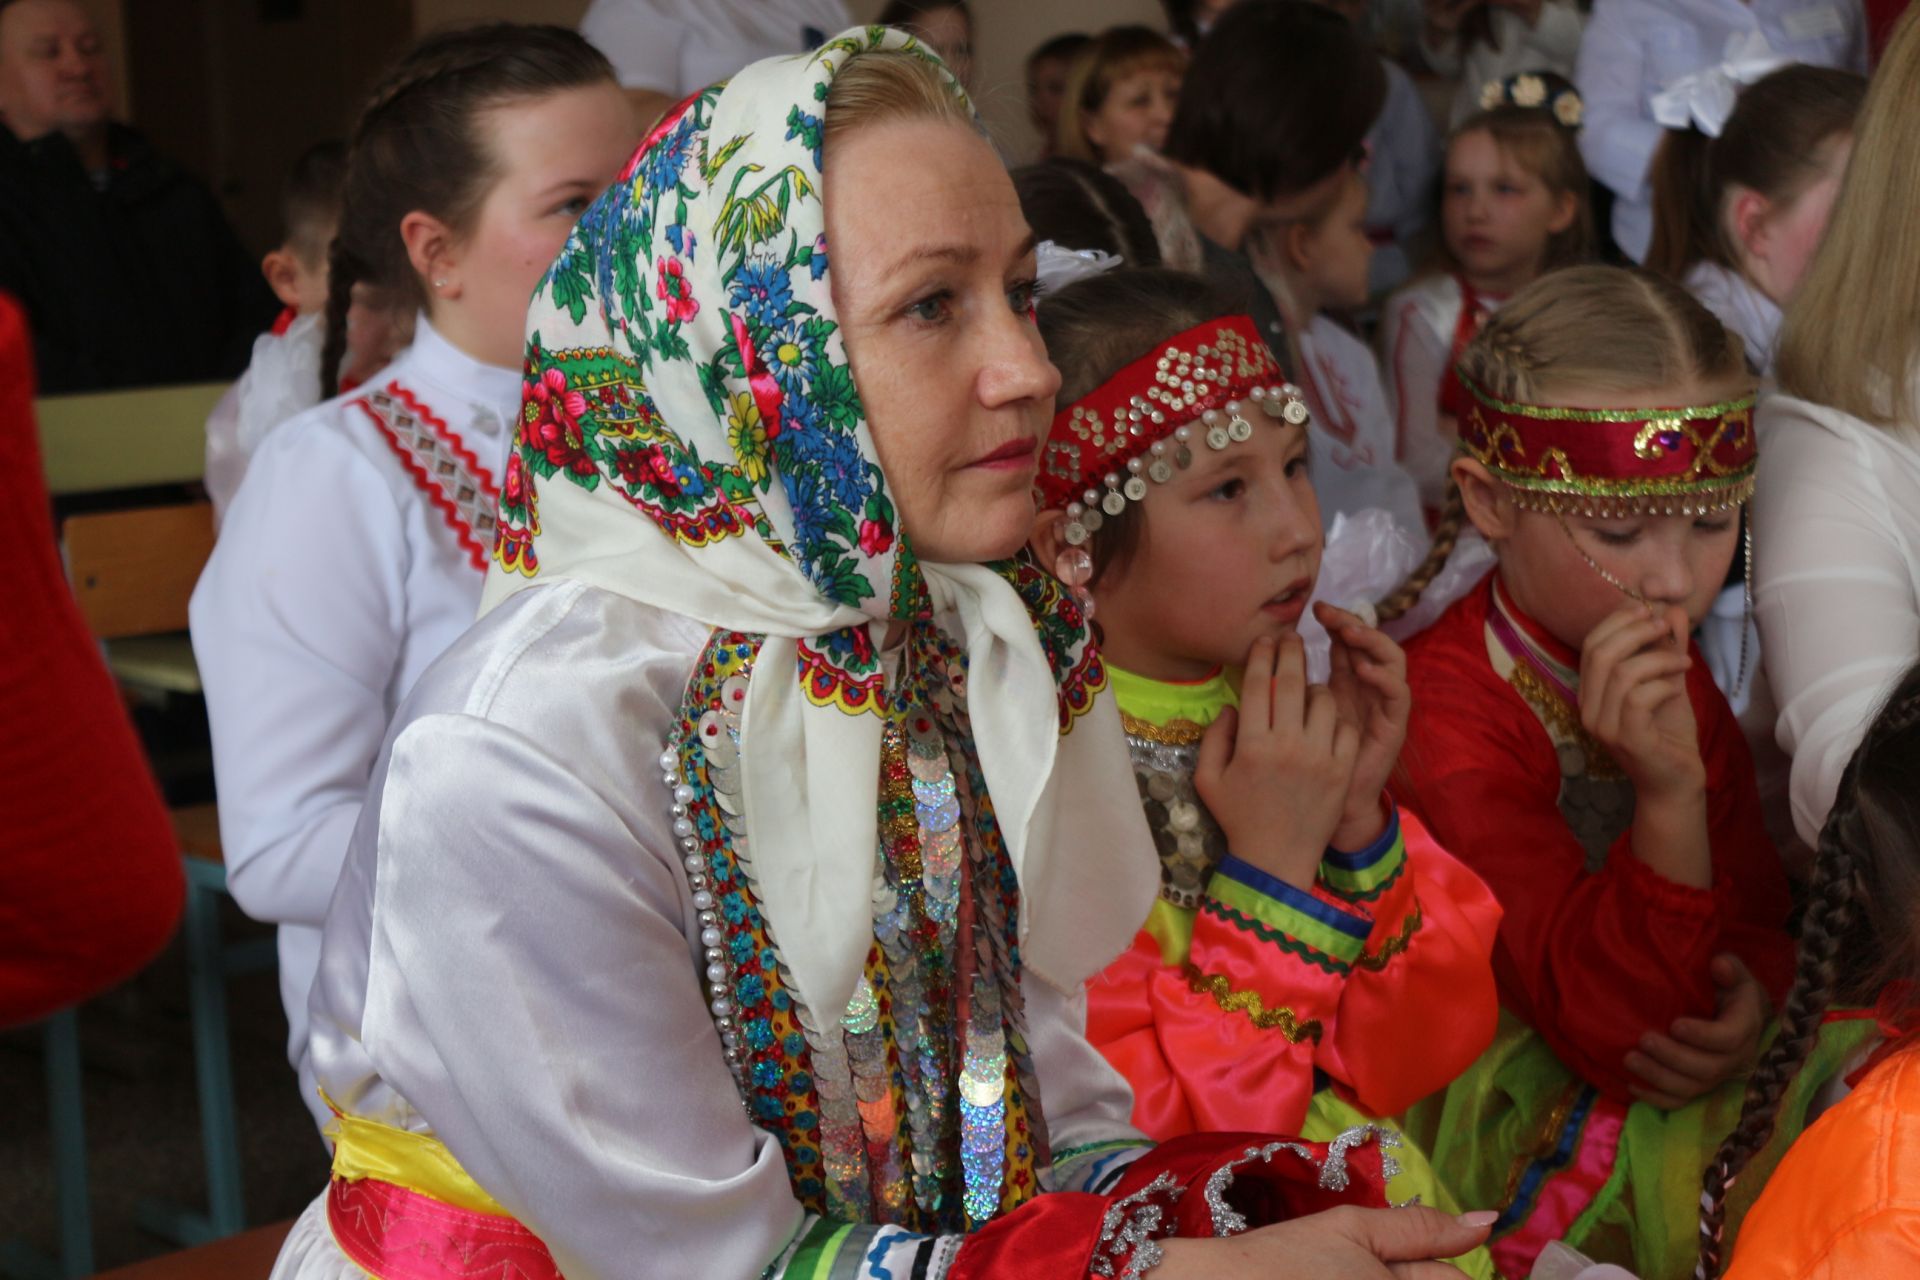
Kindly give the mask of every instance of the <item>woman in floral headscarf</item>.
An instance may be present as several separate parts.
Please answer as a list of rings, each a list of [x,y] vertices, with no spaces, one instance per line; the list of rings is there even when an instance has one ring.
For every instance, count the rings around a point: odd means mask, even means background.
[[[331,912],[313,1008],[316,1074],[338,1116],[332,1186],[295,1227],[275,1274],[282,1277],[951,1276],[1258,1274],[1385,1276],[1380,1260],[1457,1255],[1484,1231],[1430,1212],[1338,1213],[1245,1233],[1254,1221],[1378,1198],[1386,1156],[1365,1128],[1324,1146],[1209,1134],[1148,1150],[1128,1124],[1129,1092],[1084,1040],[1080,984],[1125,946],[1152,893],[1157,866],[1136,808],[1101,802],[1127,784],[1127,757],[1082,618],[1054,580],[1005,560],[1026,536],[1035,459],[1057,382],[1031,323],[1033,244],[1007,180],[957,88],[907,37],[877,30],[847,34],[809,57],[764,61],[673,111],[577,231],[534,298],[522,415],[483,620],[425,676],[399,714]]]

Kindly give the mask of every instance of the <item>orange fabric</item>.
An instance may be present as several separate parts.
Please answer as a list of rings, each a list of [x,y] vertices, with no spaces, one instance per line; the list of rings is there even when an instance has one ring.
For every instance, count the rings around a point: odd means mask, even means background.
[[[1503,1003],[1544,1037],[1562,1062],[1613,1098],[1631,1102],[1624,1060],[1647,1029],[1665,1030],[1679,1016],[1712,1016],[1717,1001],[1708,963],[1721,951],[1739,955],[1778,1004],[1791,980],[1795,946],[1784,930],[1791,902],[1779,856],[1764,827],[1750,754],[1735,718],[1697,652],[1688,680],[1706,772],[1715,886],[1701,890],[1664,879],[1632,854],[1630,831],[1616,841],[1600,871],[1588,873],[1585,852],[1558,809],[1561,769],[1547,732],[1518,692],[1493,670],[1484,633],[1493,590],[1488,580],[1407,645],[1413,708],[1396,791],[1428,821],[1435,835],[1490,886],[1505,910],[1493,964]],[[1554,656],[1578,662],[1562,645]]]
[[[1920,1050],[1908,1048],[1893,1055],[1868,1074],[1861,1086],[1816,1122],[1792,1146],[1743,1224],[1726,1280],[1906,1280],[1920,1274]]]
[[[1362,961],[1343,974],[1205,910],[1195,913],[1190,950],[1168,962],[1160,940],[1143,928],[1132,948],[1089,985],[1089,1038],[1134,1087],[1136,1127],[1162,1141],[1190,1132],[1236,1128],[1299,1132],[1314,1092],[1316,1068],[1330,1077],[1341,1094],[1371,1116],[1393,1115],[1449,1083],[1487,1047],[1494,1032],[1498,1009],[1489,958],[1501,911],[1483,883],[1447,853],[1417,819],[1401,810],[1406,868],[1375,902],[1357,903],[1321,888],[1313,896],[1373,916],[1363,955],[1386,961]],[[1256,994],[1265,1010],[1290,1009],[1297,1024],[1319,1023],[1319,1037],[1259,1026],[1248,1012],[1225,1009],[1210,991],[1194,989],[1186,963],[1203,974],[1223,977],[1230,991]],[[1393,954],[1417,907],[1420,921],[1402,951]]]

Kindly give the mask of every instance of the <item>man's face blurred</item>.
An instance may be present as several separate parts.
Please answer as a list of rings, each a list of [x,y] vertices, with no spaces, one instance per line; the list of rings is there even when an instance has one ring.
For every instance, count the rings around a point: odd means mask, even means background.
[[[24,142],[55,132],[82,132],[106,121],[111,108],[107,64],[98,34],[86,11],[74,0],[17,0],[0,11],[0,119]]]

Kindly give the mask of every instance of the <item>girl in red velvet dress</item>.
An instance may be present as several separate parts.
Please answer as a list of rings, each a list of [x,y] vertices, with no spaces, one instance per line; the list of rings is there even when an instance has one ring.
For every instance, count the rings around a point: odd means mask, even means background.
[[[1465,351],[1457,372],[1475,402],[1464,418],[1441,549],[1466,517],[1495,548],[1499,566],[1408,646],[1412,712],[1398,794],[1494,890],[1504,910],[1494,965],[1507,1022],[1493,1049],[1428,1117],[1436,1164],[1458,1191],[1504,1208],[1492,1249],[1504,1275],[1526,1276],[1543,1245],[1556,1239],[1649,1276],[1678,1276],[1691,1264],[1701,1168],[1737,1115],[1742,1085],[1792,968],[1787,880],[1762,824],[1750,756],[1729,707],[1687,639],[1723,583],[1754,482],[1753,387],[1738,341],[1686,293],[1663,281],[1613,268],[1580,267],[1549,275],[1515,296]],[[1409,604],[1438,561],[1380,607],[1384,617]],[[1808,1089],[1782,1107],[1782,1132],[1797,1132]],[[1804,1078],[1812,1086],[1831,1073],[1838,1035]]]
[[[1403,656],[1391,640],[1350,613],[1320,603],[1314,613],[1332,634],[1330,682],[1309,685],[1298,623],[1307,609],[1321,557],[1321,524],[1306,461],[1308,409],[1252,326],[1194,278],[1159,270],[1119,272],[1072,285],[1042,305],[1040,326],[1065,380],[1037,482],[1043,508],[1033,550],[1094,608],[1141,795],[1162,861],[1161,892],[1133,947],[1090,987],[1090,1039],[1134,1086],[1134,1123],[1160,1139],[1227,1124],[1303,1133],[1321,1141],[1403,1110],[1464,1070],[1490,1041],[1497,1015],[1489,958],[1499,912],[1486,889],[1385,792],[1408,715]],[[1410,1145],[1393,1196],[1452,1202]]]

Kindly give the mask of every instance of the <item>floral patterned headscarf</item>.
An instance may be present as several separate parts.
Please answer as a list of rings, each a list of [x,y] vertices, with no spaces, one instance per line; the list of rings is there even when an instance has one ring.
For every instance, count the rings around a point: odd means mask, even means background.
[[[1070,990],[1123,949],[1147,913],[1158,867],[1131,795],[1132,783],[1101,666],[1076,607],[1049,577],[1020,565],[922,564],[904,537],[863,411],[832,302],[822,200],[822,118],[830,81],[849,60],[878,49],[920,50],[902,33],[872,28],[847,32],[811,54],[765,60],[670,112],[583,220],[533,297],[523,412],[508,470],[484,609],[526,585],[572,578],[697,620],[757,645],[740,731],[747,839],[769,924],[807,1004],[832,1016],[847,1006],[873,939],[868,889],[877,845],[877,789],[888,685],[878,645],[891,619],[922,629],[941,619],[970,673],[965,703],[981,768],[1021,891],[1020,945],[1027,970]]]

